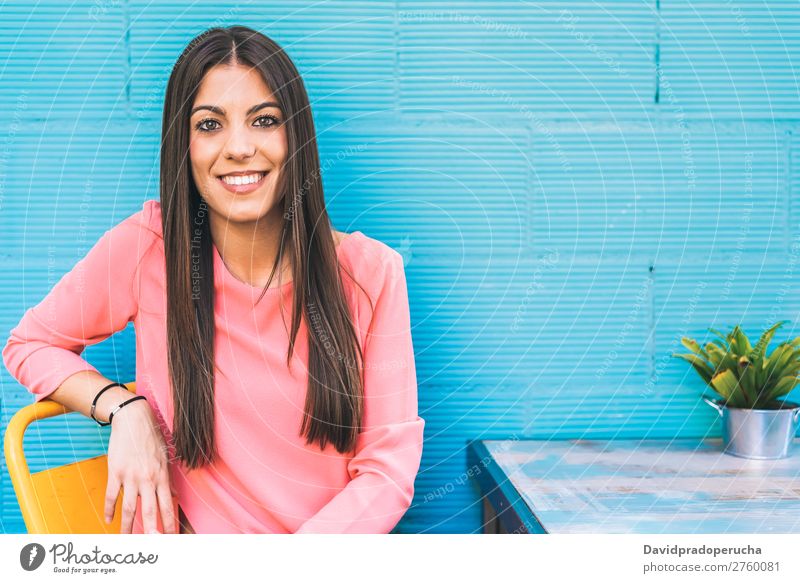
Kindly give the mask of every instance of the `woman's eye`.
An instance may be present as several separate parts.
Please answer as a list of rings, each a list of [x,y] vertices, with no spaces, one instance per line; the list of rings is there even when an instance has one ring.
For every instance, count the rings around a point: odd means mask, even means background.
[[[213,131],[217,127],[209,127],[208,124],[218,124],[217,120],[210,119],[206,119],[199,122],[196,126],[198,130],[206,132],[209,131]]]
[[[259,122],[258,126],[259,125],[263,127],[272,127],[277,125],[280,123],[279,119],[271,115],[264,115],[266,116],[261,116],[255,121]]]

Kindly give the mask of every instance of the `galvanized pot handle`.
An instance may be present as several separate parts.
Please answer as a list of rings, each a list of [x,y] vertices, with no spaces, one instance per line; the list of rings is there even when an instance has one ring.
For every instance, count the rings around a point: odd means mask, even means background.
[[[702,398],[703,400],[715,409],[716,409],[720,416],[723,416],[723,411],[722,407],[709,397],[703,394]]]

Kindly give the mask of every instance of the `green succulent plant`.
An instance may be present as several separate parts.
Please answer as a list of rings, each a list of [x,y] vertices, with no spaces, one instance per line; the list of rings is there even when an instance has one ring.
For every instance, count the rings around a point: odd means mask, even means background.
[[[693,339],[683,337],[680,342],[692,353],[684,354],[673,353],[673,356],[688,361],[708,385],[723,398],[725,404],[731,407],[755,409],[768,409],[779,398],[789,393],[800,381],[797,374],[800,370],[800,337],[781,343],[767,357],[767,349],[775,334],[788,321],[780,321],[765,331],[753,347],[747,336],[737,324],[727,336],[712,328],[708,330],[717,337],[703,347]]]

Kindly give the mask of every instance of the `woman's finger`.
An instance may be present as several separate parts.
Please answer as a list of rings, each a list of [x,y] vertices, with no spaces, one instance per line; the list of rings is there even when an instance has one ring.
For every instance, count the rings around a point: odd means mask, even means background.
[[[122,515],[122,520],[120,534],[132,534],[132,525],[135,513],[138,494],[135,484],[131,483],[127,483],[123,488]]]
[[[150,534],[158,533],[157,520],[158,511],[155,490],[150,485],[140,490],[141,504],[144,534]]]
[[[106,523],[109,523],[113,521],[115,510],[120,488],[120,482],[116,475],[109,473],[106,492],[105,496],[104,515]]]
[[[164,471],[164,475],[158,485],[156,493],[157,493],[158,501],[164,533],[169,534],[175,534],[175,518],[172,495],[170,486],[168,473]]]

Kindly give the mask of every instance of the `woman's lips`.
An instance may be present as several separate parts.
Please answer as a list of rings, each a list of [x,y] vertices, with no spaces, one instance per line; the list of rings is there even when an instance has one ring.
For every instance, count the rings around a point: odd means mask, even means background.
[[[259,188],[264,182],[269,173],[270,172],[261,173],[261,177],[258,181],[246,184],[234,185],[236,184],[230,184],[224,181],[222,177],[217,177],[217,179],[221,185],[229,191],[235,194],[247,194]]]

